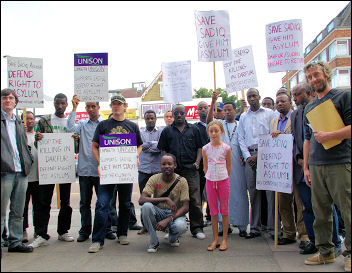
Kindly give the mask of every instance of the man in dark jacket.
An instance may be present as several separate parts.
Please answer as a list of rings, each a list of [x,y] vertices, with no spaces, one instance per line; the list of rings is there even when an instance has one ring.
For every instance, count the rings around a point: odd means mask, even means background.
[[[21,120],[17,118],[13,112],[19,100],[14,90],[8,88],[1,90],[1,233],[3,232],[5,224],[5,219],[9,202],[10,202],[10,209],[8,225],[9,234],[8,243],[8,252],[18,252],[25,253],[32,252],[34,248],[26,246],[22,243],[23,231],[23,213],[28,182],[27,174],[28,176],[33,160],[28,145],[27,137]]]

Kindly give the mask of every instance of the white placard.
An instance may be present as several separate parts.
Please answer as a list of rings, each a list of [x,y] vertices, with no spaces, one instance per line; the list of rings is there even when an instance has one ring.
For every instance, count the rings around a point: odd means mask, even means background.
[[[261,190],[267,190],[285,193],[292,193],[292,185],[293,177],[292,179],[293,169],[292,161],[293,155],[293,136],[290,134],[281,134],[276,138],[272,138],[271,135],[260,135],[258,144],[257,167],[257,176],[256,189]]]
[[[7,56],[8,80],[8,87],[14,90],[18,97],[19,101],[16,108],[21,109],[29,107],[30,108],[44,108],[43,91],[43,59],[39,58],[8,57]]]
[[[231,58],[231,43],[230,30],[229,15],[228,11],[224,10],[220,10],[216,11],[212,10],[213,11],[194,11],[197,36],[198,50],[198,61],[210,62],[230,60]]]
[[[191,61],[182,61],[180,62],[176,62],[162,63],[163,92],[164,96],[164,101],[170,103],[175,103],[188,101],[192,101],[192,94],[191,71]]]
[[[87,53],[83,54],[74,54],[74,90],[75,94],[77,94],[81,101],[86,102],[94,102],[107,101],[109,100],[108,89],[108,53]]]
[[[39,184],[43,185],[48,184],[58,184],[71,183],[76,181],[75,173],[74,144],[74,140],[72,137],[72,133],[43,133],[43,139],[38,142],[38,157],[39,179]]]
[[[100,172],[101,170],[100,184],[104,185],[107,184],[119,184],[134,183],[138,183],[138,177],[137,154],[137,146],[125,147],[121,146],[119,147],[99,147],[100,155]]]
[[[268,68],[269,72],[276,72],[292,70],[301,70],[304,66],[303,39],[302,19],[295,19],[294,20],[290,20],[273,23],[266,25],[266,40],[268,64]]]
[[[233,50],[233,55],[232,60],[227,62],[223,62],[224,71],[226,84],[226,92],[230,93],[258,86],[254,61],[252,46],[246,46]]]

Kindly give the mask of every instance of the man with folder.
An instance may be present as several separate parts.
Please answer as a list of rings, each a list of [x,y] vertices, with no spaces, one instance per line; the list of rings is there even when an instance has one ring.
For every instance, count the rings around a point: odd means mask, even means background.
[[[313,265],[331,263],[335,262],[334,247],[332,240],[332,234],[333,226],[332,214],[333,204],[334,202],[341,211],[346,227],[346,234],[345,245],[347,250],[343,254],[345,257],[345,271],[351,271],[351,102],[351,92],[334,89],[330,88],[331,75],[331,71],[327,63],[318,61],[305,65],[304,70],[307,83],[313,88],[317,95],[306,107],[304,113],[305,136],[304,149],[304,175],[307,185],[311,187],[313,211],[315,216],[314,229],[316,240],[316,246],[319,250],[318,254],[305,260],[305,264]],[[334,126],[340,122],[342,126]],[[332,124],[327,127],[326,124]]]

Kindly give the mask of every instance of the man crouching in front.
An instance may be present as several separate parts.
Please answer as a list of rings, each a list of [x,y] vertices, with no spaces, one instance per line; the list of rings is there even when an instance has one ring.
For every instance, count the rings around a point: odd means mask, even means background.
[[[187,180],[184,178],[174,173],[176,166],[176,159],[174,155],[170,154],[165,154],[161,159],[160,165],[162,173],[153,175],[148,181],[143,191],[139,200],[139,204],[142,206],[141,211],[143,223],[150,236],[149,247],[146,252],[153,253],[157,252],[159,245],[159,243],[156,231],[163,231],[167,229],[169,232],[168,239],[171,246],[176,247],[180,246],[179,236],[187,231],[188,228],[185,215],[189,209],[189,194]]]

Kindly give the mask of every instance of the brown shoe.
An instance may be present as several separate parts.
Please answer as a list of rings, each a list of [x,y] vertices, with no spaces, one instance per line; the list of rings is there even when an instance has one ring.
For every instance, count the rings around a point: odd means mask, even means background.
[[[331,253],[327,255],[324,255],[319,252],[315,256],[308,258],[305,260],[305,264],[310,265],[316,265],[330,263],[334,263],[335,261],[335,256],[334,252]]]

